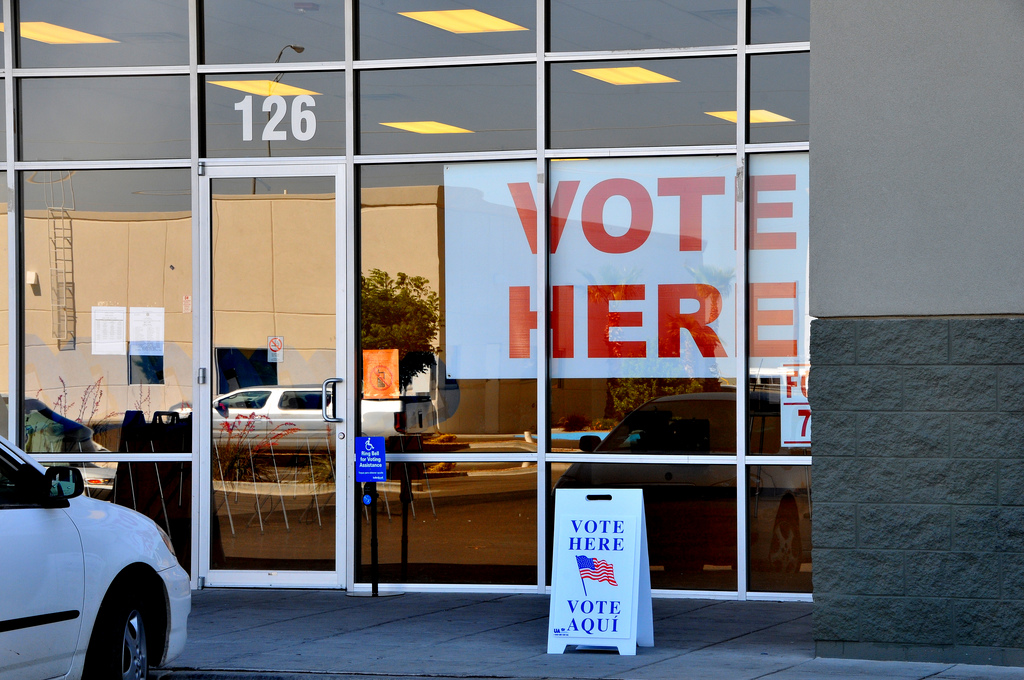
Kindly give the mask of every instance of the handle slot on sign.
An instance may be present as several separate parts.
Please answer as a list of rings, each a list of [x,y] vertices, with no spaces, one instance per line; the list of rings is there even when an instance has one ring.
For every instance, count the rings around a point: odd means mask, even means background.
[[[589,501],[611,501],[613,497],[609,494],[588,494],[585,498]]]

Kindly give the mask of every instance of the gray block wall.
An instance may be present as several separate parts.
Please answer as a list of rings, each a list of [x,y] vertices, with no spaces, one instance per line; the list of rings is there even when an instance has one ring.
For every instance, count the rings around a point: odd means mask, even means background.
[[[813,541],[814,635],[819,656],[1024,665],[1024,317],[1002,318],[818,319],[812,322],[810,400],[814,418],[814,508]]]

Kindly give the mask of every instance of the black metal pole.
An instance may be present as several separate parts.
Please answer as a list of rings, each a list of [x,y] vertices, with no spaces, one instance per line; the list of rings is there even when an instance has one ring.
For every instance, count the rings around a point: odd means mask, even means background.
[[[377,496],[376,482],[369,482],[367,492],[370,497],[371,538],[370,542],[371,556],[371,569],[372,597],[378,597],[378,591],[379,576],[378,569],[378,543],[377,520]]]
[[[400,573],[400,578],[402,582],[407,582],[408,578],[408,545],[409,531],[408,527],[409,509],[412,494],[411,483],[409,476],[407,464],[403,463],[400,467],[400,499],[402,506],[401,562]]]

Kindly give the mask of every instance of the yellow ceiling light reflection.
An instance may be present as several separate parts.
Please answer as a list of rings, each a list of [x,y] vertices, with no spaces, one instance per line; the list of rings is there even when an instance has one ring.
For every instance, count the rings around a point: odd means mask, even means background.
[[[399,12],[401,15],[456,34],[519,31],[529,29],[474,9],[456,10]]]
[[[279,95],[283,96],[304,95],[319,95],[320,93],[270,80],[233,80],[231,81],[208,81],[212,84],[252,94],[263,96]]]
[[[118,41],[87,33],[45,22],[20,22],[19,27],[20,37],[49,44],[89,44],[118,43]],[[5,25],[0,22],[0,32],[5,31]]]
[[[447,134],[472,133],[474,131],[434,121],[410,121],[408,122],[385,122],[380,124],[387,126],[419,134]]]
[[[750,111],[750,118],[749,122],[753,124],[760,123],[794,122],[793,119],[762,109]],[[737,111],[718,111],[716,112],[704,112],[707,114],[733,123],[737,122]]]
[[[641,67],[618,67],[583,69],[573,69],[577,73],[615,85],[669,83],[680,82],[675,79]]]

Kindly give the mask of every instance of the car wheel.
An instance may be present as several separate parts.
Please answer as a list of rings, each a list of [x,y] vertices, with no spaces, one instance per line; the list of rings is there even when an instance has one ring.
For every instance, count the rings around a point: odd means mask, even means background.
[[[137,603],[129,599],[122,599],[101,610],[87,654],[85,678],[89,680],[147,680],[149,667],[145,625],[142,609]]]
[[[787,517],[778,517],[774,525],[769,550],[769,564],[772,572],[794,573],[799,571],[802,554],[802,545],[796,523]]]

